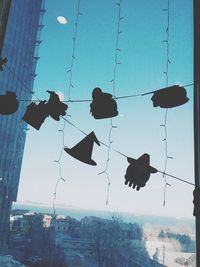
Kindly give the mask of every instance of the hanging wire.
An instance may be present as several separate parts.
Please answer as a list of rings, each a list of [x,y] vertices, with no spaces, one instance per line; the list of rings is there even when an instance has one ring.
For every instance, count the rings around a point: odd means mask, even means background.
[[[77,58],[75,57],[76,47],[77,34],[78,24],[79,16],[83,14],[81,13],[80,12],[80,4],[81,0],[78,0],[77,11],[75,22],[74,34],[73,37],[73,44],[71,60],[70,68],[67,72],[69,75],[69,79],[68,94],[68,98],[69,102],[71,102],[70,99],[71,89],[74,88],[73,79],[73,74],[74,60]]]
[[[171,186],[168,182],[167,180],[166,173],[168,162],[169,159],[173,159],[173,157],[169,156],[168,153],[168,133],[167,128],[168,112],[168,108],[166,108],[165,113],[165,117],[164,122],[165,123],[160,126],[164,128],[164,138],[163,140],[165,144],[165,160],[164,167],[163,176],[165,183],[164,187],[164,191],[163,206],[165,206],[166,202],[166,195],[167,187],[170,186]],[[167,0],[167,8],[162,10],[165,12],[167,12],[167,19],[166,36],[166,40],[162,41],[166,44],[166,67],[164,72],[166,83],[166,87],[168,87],[169,81],[169,64],[171,64],[170,57],[169,59],[170,45],[170,4],[169,0]]]
[[[144,96],[149,94],[153,94],[155,92],[159,90],[162,90],[162,88],[159,89],[145,93],[140,94],[139,96]],[[181,85],[183,87],[189,87],[194,85],[194,83],[189,83],[191,84]],[[164,73],[165,73],[165,72],[164,71]]]
[[[144,93],[136,94],[127,95],[123,96],[113,97],[113,99],[117,100],[131,98],[143,96],[145,96],[149,94],[153,94],[154,92],[162,89],[161,87],[160,89],[156,89],[156,90]],[[91,102],[94,100],[90,99],[79,99],[81,100],[75,99],[77,100],[67,100],[61,101],[59,102],[68,103],[78,103]],[[194,83],[189,83],[191,84],[182,85],[182,87],[189,87],[194,85]],[[23,102],[30,102],[30,100],[23,99],[19,99],[18,101]],[[32,102],[36,102],[40,101],[39,99],[37,100],[31,100]]]
[[[162,174],[166,174],[165,175],[177,180],[178,180],[182,182],[189,184],[193,186],[194,186],[196,185],[186,180],[176,176],[162,171],[157,169],[157,173],[158,172]],[[88,134],[73,123],[71,122],[67,119],[64,117],[60,117],[68,123],[73,127],[86,136],[88,135]],[[126,158],[130,157],[126,155],[118,150],[111,148],[109,149],[111,150],[122,156]],[[108,145],[103,142],[99,140],[98,139],[99,143],[108,148],[110,146]]]
[[[16,72],[15,73],[9,65],[9,68],[7,64],[5,64],[5,67],[10,73],[11,74],[16,78],[19,84],[34,96],[37,100],[38,101],[40,101],[40,99],[36,96],[34,92],[30,90],[30,89],[25,83],[22,79],[21,80],[19,76]],[[32,100],[26,100],[25,101],[29,102]]]
[[[195,184],[183,179],[173,175],[165,172],[165,175],[169,176],[170,177],[185,183],[189,184],[193,186],[195,186]],[[159,170],[157,170],[159,173],[164,174],[164,172],[163,172]]]

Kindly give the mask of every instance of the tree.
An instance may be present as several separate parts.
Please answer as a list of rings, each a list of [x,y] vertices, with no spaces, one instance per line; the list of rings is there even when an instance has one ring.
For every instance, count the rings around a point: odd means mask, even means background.
[[[85,229],[85,233],[89,235],[88,237],[94,241],[94,246],[93,251],[99,267],[105,267],[116,266],[114,267],[122,266],[120,254],[129,253],[131,247],[131,243],[130,238],[127,234],[130,230],[133,235],[132,230],[137,228],[133,225],[124,224],[122,220],[117,216],[113,216],[111,220],[104,220],[99,218],[95,218],[92,223],[91,223],[86,227],[89,229]],[[126,231],[124,231],[122,227],[126,225]]]
[[[165,234],[163,230],[161,230],[158,236],[160,239],[164,239],[165,238]]]

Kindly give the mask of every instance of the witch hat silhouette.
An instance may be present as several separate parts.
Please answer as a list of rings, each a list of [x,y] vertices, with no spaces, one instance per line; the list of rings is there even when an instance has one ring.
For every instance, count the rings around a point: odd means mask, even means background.
[[[189,98],[187,98],[187,93],[185,88],[178,85],[175,85],[168,87],[152,92],[154,94],[151,99],[153,102],[153,106],[155,107],[159,106],[162,108],[171,108],[179,106],[184,104],[188,102],[189,100]]]
[[[14,92],[6,91],[8,92],[4,95],[0,95],[0,114],[4,115],[8,115],[13,113],[17,111],[19,105],[19,101],[18,101],[15,93]]]
[[[136,186],[136,190],[140,190],[140,187],[144,187],[149,179],[151,173],[155,173],[158,171],[157,170],[149,165],[150,159],[150,155],[145,153],[139,158],[137,160],[132,158],[127,158],[127,160],[130,164],[127,169],[125,176],[126,181],[125,182],[126,186],[128,184],[130,188],[132,186],[134,189]]]
[[[47,104],[48,111],[50,116],[54,119],[58,121],[60,120],[60,116],[62,116],[66,115],[66,111],[68,107],[68,105],[64,103],[61,102],[59,98],[58,94],[57,94],[53,91],[51,91],[47,90],[47,91],[50,95],[50,97]]]
[[[70,155],[78,160],[90,165],[97,165],[95,161],[91,159],[93,147],[94,142],[98,145],[100,146],[100,144],[95,135],[94,132],[92,132],[88,135],[77,144],[73,147],[71,149],[69,148],[64,148],[65,151]]]
[[[46,101],[41,101],[37,106],[35,103],[31,103],[28,107],[27,105],[27,109],[22,119],[30,125],[36,129],[39,130],[41,126],[44,122],[47,117],[49,116],[46,104],[45,105]]]

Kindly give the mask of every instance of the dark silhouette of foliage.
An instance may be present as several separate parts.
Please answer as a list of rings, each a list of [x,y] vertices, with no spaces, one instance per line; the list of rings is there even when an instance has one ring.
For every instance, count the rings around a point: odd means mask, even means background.
[[[116,266],[114,267],[122,266],[122,258],[124,263],[125,258],[120,255],[126,254],[131,256],[133,251],[132,242],[135,239],[142,239],[142,231],[140,225],[128,223],[130,224],[125,223],[117,216],[113,216],[111,220],[107,220],[101,219],[94,217],[90,222],[90,223],[83,227],[84,231],[83,232],[83,236],[92,239],[94,242],[94,249],[95,257],[99,267],[105,267]]]
[[[191,253],[195,252],[195,241],[191,239],[191,237],[190,236],[186,234],[182,234],[176,233],[170,231],[164,232],[162,229],[158,236],[159,238],[163,239],[165,238],[177,240],[181,245],[182,246],[182,250],[186,252],[191,252]]]

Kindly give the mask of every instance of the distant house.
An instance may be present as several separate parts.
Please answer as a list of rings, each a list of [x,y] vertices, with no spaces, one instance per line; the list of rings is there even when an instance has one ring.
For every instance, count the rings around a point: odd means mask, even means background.
[[[14,216],[10,216],[10,231],[14,232],[18,232],[21,231],[21,223],[23,216],[24,215],[16,215]]]
[[[52,216],[50,215],[44,214],[43,221],[43,227],[45,228],[49,228],[51,226]]]
[[[66,233],[68,231],[70,222],[69,218],[59,218],[55,220],[54,225],[55,232],[59,232]]]
[[[36,213],[25,213],[23,216],[21,223],[21,230],[23,234],[28,234],[30,231],[31,227],[35,214]]]

